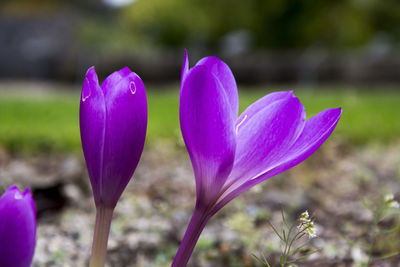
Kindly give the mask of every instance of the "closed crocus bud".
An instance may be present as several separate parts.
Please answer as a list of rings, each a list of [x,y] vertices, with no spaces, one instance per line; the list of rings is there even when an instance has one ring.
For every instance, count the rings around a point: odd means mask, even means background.
[[[91,67],[87,72],[83,85],[80,106],[80,120],[81,140],[97,211],[95,231],[93,245],[91,266],[103,266],[105,258],[108,236],[113,210],[117,202],[132,176],[136,168],[142,153],[145,140],[147,124],[147,103],[144,85],[139,76],[126,67],[113,73],[100,85],[94,67]]]
[[[33,199],[29,189],[22,193],[16,186],[12,186],[4,193],[0,199],[0,266],[25,267],[30,267],[34,253],[36,237],[36,212]]]
[[[145,90],[143,83],[139,76],[126,67],[109,75],[100,86],[94,67],[90,67],[85,78],[82,91],[80,109],[80,125],[82,145],[92,187],[96,205],[102,205],[113,208],[116,204],[122,193],[132,176],[142,154],[145,139],[147,124],[147,104]]]

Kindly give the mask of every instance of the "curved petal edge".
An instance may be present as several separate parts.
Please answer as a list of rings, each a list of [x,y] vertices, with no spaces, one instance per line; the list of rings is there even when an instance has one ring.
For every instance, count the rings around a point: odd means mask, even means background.
[[[334,109],[329,109],[321,112],[307,120],[303,131],[298,139],[288,151],[288,154],[278,163],[275,166],[251,179],[244,182],[245,183],[232,185],[219,199],[216,205],[213,207],[212,214],[214,214],[231,200],[252,187],[267,179],[285,171],[297,165],[313,154],[326,140],[331,134],[335,128],[340,118],[342,111],[341,107]]]

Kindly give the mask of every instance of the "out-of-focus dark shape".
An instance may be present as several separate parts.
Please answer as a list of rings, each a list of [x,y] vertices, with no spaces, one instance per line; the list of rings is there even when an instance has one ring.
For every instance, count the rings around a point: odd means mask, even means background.
[[[61,211],[65,207],[67,200],[64,194],[62,189],[64,185],[60,183],[54,185],[42,188],[35,188],[33,192],[33,196],[37,207],[37,215],[40,220],[46,212],[55,213]]]

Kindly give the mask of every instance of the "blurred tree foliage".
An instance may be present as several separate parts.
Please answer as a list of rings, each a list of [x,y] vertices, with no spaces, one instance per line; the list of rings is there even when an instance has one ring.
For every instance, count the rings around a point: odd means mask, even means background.
[[[132,0],[131,4],[118,9],[106,5],[105,0],[1,0],[0,15],[9,14],[36,14],[57,16],[57,12],[63,12],[67,10],[82,22],[78,30],[78,39],[85,45],[102,44],[107,46],[124,47],[134,46],[149,47],[195,47],[213,49],[220,47],[226,37],[239,32],[243,33],[250,40],[251,48],[285,49],[313,47],[342,48],[363,46],[376,39],[395,44],[400,44],[400,0],[394,0],[230,0]]]
[[[245,1],[241,0],[138,0],[126,8],[121,10],[120,23],[126,25],[130,32],[141,36],[150,42],[166,46],[199,45],[214,48],[221,42],[221,38],[235,31],[245,31],[250,34],[253,44],[257,48],[293,48],[313,46],[320,46],[333,48],[352,47],[363,45],[374,39],[377,35],[382,36],[389,42],[398,42],[400,38],[400,0],[249,0]]]

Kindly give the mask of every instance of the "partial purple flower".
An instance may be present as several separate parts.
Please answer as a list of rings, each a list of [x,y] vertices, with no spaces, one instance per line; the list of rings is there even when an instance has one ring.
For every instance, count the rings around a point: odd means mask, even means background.
[[[139,76],[126,67],[113,73],[100,85],[94,67],[90,67],[86,74],[82,90],[80,106],[80,125],[82,145],[96,206],[96,222],[92,252],[91,267],[104,265],[108,237],[113,211],[121,195],[131,178],[139,162],[144,146],[147,124],[147,103],[145,89],[142,81]]]
[[[266,95],[248,107],[242,114],[238,117],[238,93],[235,80],[229,66],[216,57],[208,57],[202,59],[190,70],[186,51],[181,76],[180,115],[181,131],[191,160],[195,176],[197,198],[194,212],[186,233],[174,260],[173,266],[185,266],[203,229],[210,217],[230,201],[253,186],[298,164],[315,152],[330,135],[337,124],[341,114],[341,108],[329,109],[321,112],[307,120],[304,108],[300,102],[291,91],[276,92]]]
[[[36,211],[33,198],[28,188],[25,192],[21,192],[16,186],[12,186],[4,193],[0,199],[0,266],[27,267],[31,266],[34,253],[36,238]]]

